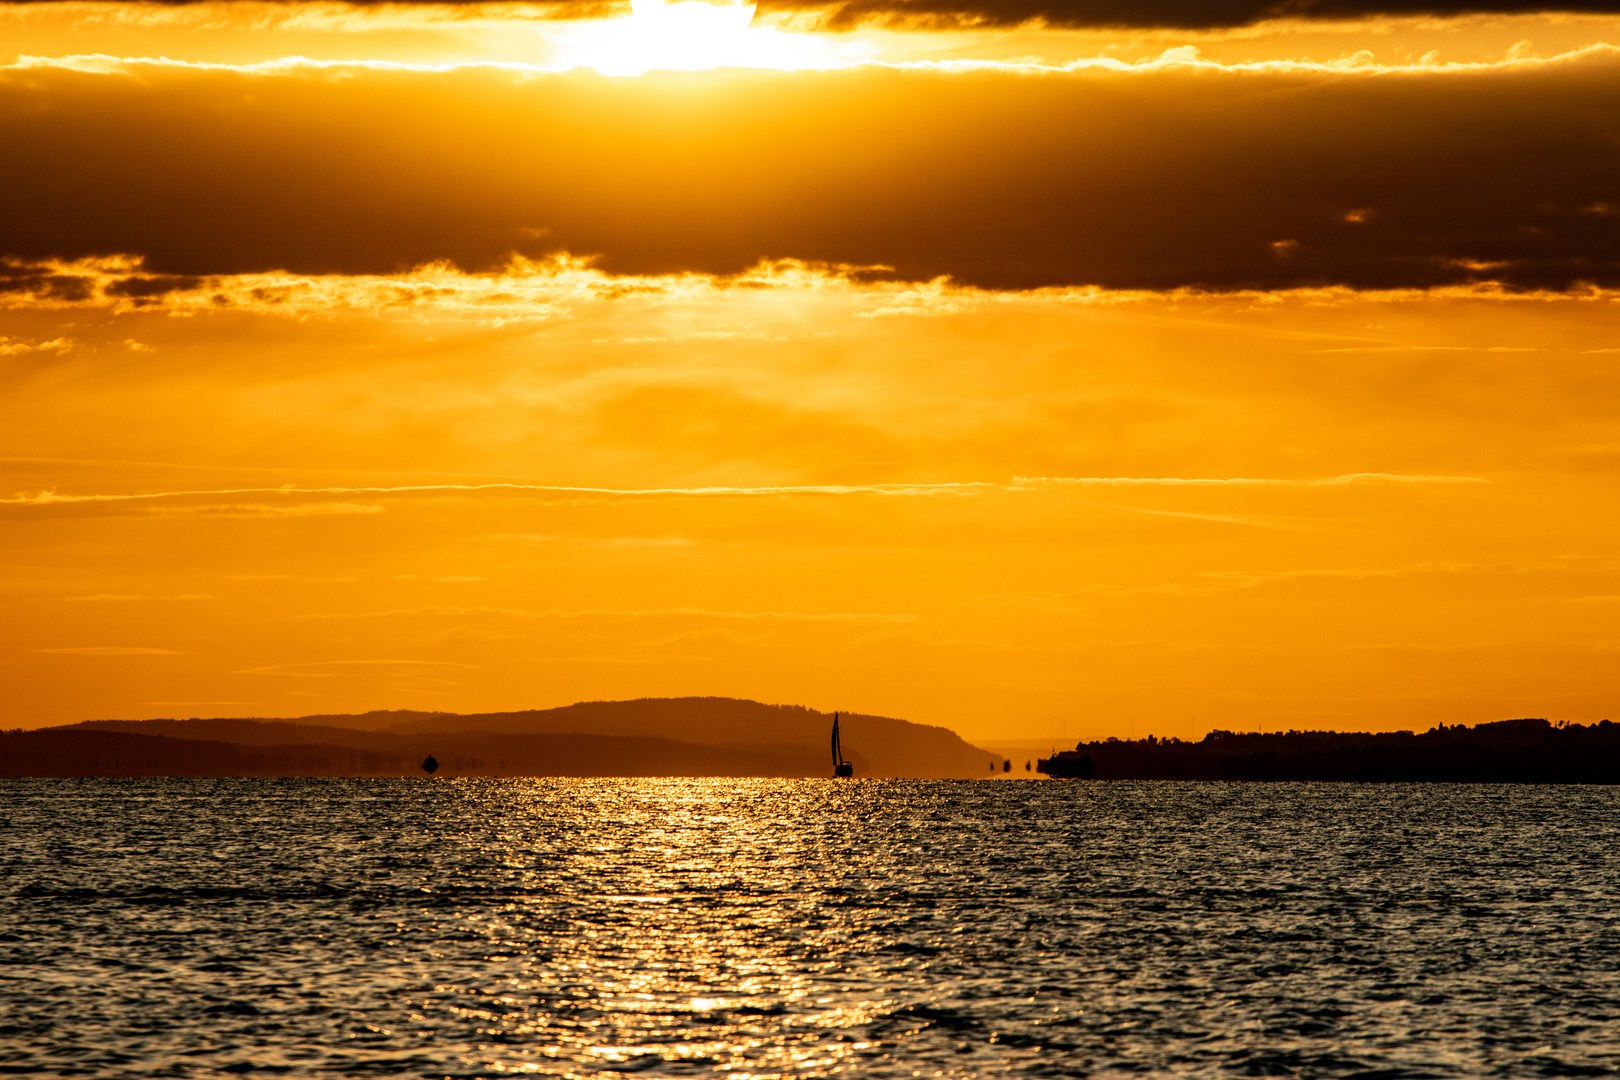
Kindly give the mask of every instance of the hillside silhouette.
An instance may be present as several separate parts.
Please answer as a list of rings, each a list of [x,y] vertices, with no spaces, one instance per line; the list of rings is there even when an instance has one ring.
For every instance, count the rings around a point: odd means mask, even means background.
[[[831,774],[828,746],[832,715],[797,706],[778,706],[727,698],[684,698],[582,703],[557,709],[481,714],[399,711],[313,716],[292,720],[217,718],[99,721],[0,736],[0,775],[199,775],[310,776],[420,775],[420,761],[431,752],[442,765],[439,775],[524,776],[734,776],[813,777]],[[972,746],[947,729],[888,718],[843,713],[845,751],[860,777],[982,777],[994,755]]]
[[[0,734],[0,776],[227,776],[292,777],[327,776],[421,776],[423,759],[431,752],[440,762],[439,776],[573,776],[577,777],[726,776],[793,777],[811,775],[803,757],[707,747],[672,740],[585,735],[471,736],[422,741],[399,738],[390,745],[363,747],[329,743],[274,743],[246,744],[75,727]]]
[[[1547,719],[1529,718],[1484,723],[1472,727],[1439,725],[1424,732],[1345,733],[1318,731],[1239,733],[1217,730],[1196,742],[1154,738],[1086,742],[1037,764],[1048,775],[1107,779],[1423,782],[1620,783],[1620,725],[1606,720],[1591,725],[1550,723]]]

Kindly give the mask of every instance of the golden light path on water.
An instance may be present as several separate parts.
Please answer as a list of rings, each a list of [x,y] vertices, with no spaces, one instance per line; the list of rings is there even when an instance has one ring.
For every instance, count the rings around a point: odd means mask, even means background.
[[[492,1077],[510,1074],[658,1077],[1184,1075],[1520,1077],[1609,1073],[1620,1063],[1606,1026],[1586,1019],[1620,1009],[1620,937],[1613,923],[1620,810],[1614,789],[1567,786],[556,779],[552,780],[7,780],[0,950],[0,1062],[9,1072],[221,1076],[245,1073]]]

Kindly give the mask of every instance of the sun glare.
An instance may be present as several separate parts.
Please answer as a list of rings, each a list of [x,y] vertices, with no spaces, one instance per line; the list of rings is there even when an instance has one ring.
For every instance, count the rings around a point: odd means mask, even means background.
[[[751,25],[755,9],[753,4],[732,3],[717,5],[694,0],[670,3],[659,0],[633,0],[632,16],[544,31],[554,44],[550,66],[566,69],[585,66],[605,75],[632,76],[655,70],[697,70],[726,67],[769,68],[784,70],[824,69],[858,63],[871,58],[872,47],[864,42],[837,44],[815,35],[790,33]]]

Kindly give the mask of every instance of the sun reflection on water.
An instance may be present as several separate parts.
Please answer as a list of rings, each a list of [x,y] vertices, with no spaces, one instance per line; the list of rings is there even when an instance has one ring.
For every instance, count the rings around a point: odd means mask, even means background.
[[[115,782],[57,783],[80,803],[13,804],[12,893],[0,892],[0,915],[31,957],[0,1002],[75,1002],[71,1032],[40,1027],[20,1057],[43,1076],[99,1064],[86,1046],[139,1056],[154,1072],[275,1070],[290,1075],[835,1076],[1285,1073],[1289,1061],[1324,1061],[1316,1076],[1392,1073],[1533,1075],[1548,1019],[1576,992],[1604,1010],[1620,1002],[1620,949],[1596,950],[1618,897],[1592,869],[1616,846],[1617,793],[1528,789],[1505,808],[1487,791],[1357,791],[1354,786],[1133,785],[679,780],[158,782],[203,793],[191,802],[124,799]],[[1593,1028],[1570,1032],[1556,1052],[1563,1073],[1612,1071],[1612,1041]],[[1422,986],[1423,1006],[1391,992]],[[1527,1031],[1522,1052],[1497,1036]]]

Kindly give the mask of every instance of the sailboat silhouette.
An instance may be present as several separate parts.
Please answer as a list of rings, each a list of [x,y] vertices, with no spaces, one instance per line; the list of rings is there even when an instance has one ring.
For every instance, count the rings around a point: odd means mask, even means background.
[[[844,759],[842,754],[839,730],[839,714],[835,712],[831,738],[831,746],[834,765],[835,776],[841,778],[848,778],[853,776],[853,768],[851,763]]]

